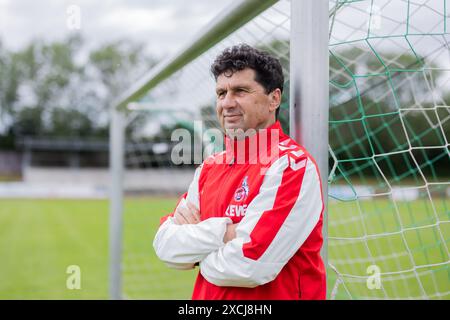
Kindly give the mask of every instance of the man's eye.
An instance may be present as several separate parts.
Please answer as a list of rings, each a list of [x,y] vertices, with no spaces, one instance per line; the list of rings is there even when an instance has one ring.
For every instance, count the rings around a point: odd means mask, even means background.
[[[225,92],[222,91],[217,93],[217,97],[221,98],[225,96]]]

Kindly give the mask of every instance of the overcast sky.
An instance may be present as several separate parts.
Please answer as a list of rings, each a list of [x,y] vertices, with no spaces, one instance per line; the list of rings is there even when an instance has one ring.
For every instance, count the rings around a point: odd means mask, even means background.
[[[172,54],[184,46],[215,17],[236,0],[65,0],[0,0],[0,41],[8,48],[14,50],[22,48],[32,40],[37,38],[52,41],[61,39],[74,32],[81,32],[90,46],[125,38],[132,39],[145,44],[149,54],[162,58]],[[333,35],[329,42],[348,40],[348,34],[364,39],[370,10],[370,1],[348,5],[339,12],[339,18],[343,23],[335,20]],[[444,10],[442,1],[428,1],[417,6],[411,1],[410,16],[410,32],[427,33],[442,32],[444,24],[443,14]],[[406,21],[407,1],[397,1],[381,0],[377,2],[383,18],[379,20],[380,30],[373,29],[374,34],[390,35],[395,29],[400,35],[405,33],[405,22],[401,28],[398,21]],[[444,38],[426,38],[412,45],[426,57],[426,52],[434,48],[437,42],[448,42],[448,33]],[[347,27],[349,22],[362,27],[359,33]],[[445,66],[450,66],[450,60],[439,57],[437,62]],[[392,41],[383,41],[389,46]],[[378,11],[372,8],[372,14]],[[447,18],[447,26],[450,22],[450,18]],[[410,41],[416,41],[413,36]],[[356,23],[355,19],[362,20]],[[359,7],[359,11],[354,10]]]
[[[231,4],[234,0],[197,0],[193,1],[179,0],[106,0],[99,1],[79,0],[0,0],[0,38],[3,44],[10,49],[16,50],[21,48],[31,40],[37,38],[49,40],[57,40],[77,30],[79,21],[79,30],[90,43],[106,42],[117,39],[130,38],[146,43],[148,51],[159,56],[165,54],[172,53],[181,47],[221,11]]]
[[[79,29],[89,42],[96,44],[118,39],[129,38],[145,43],[149,52],[160,56],[172,53],[191,40],[193,36],[225,8],[229,6],[235,0],[100,0],[0,0],[0,39],[9,49],[20,49],[31,40],[37,38],[52,40],[60,39]],[[413,13],[412,21],[415,27],[419,26],[419,31],[430,31],[429,26],[434,24],[434,20],[443,22],[442,17],[435,14],[430,10],[425,8],[417,13]],[[400,1],[379,1],[383,16],[396,19],[399,13],[406,13],[405,6],[408,2]],[[369,16],[347,9],[341,16],[347,15],[348,19],[367,19]],[[443,12],[442,2],[430,1],[425,3],[437,12]],[[390,25],[388,19],[383,19],[382,25],[386,27]],[[369,2],[360,4],[364,7],[368,6]],[[415,11],[416,6],[412,5],[411,12]]]

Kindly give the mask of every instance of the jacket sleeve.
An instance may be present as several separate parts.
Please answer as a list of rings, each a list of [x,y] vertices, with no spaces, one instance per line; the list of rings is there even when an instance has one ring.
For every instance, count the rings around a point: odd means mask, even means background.
[[[300,150],[283,156],[273,163],[266,173],[259,193],[248,206],[246,214],[236,228],[236,237],[221,248],[211,253],[200,262],[200,271],[206,280],[218,286],[255,287],[269,282],[276,278],[283,267],[302,245],[318,222],[323,210],[323,204],[320,178],[316,166],[313,161]]]
[[[169,267],[177,269],[192,269],[196,263],[203,259],[210,253],[218,249],[224,245],[223,238],[226,231],[226,225],[233,222],[228,218],[210,218],[196,224],[191,224],[179,225],[174,223],[174,219],[170,214],[161,224],[154,238],[153,245],[155,252],[159,259],[166,263]],[[189,187],[186,199],[182,198],[177,207],[186,205],[186,201],[191,201],[198,209],[199,203],[198,182],[201,171],[201,166],[196,169],[194,178]]]

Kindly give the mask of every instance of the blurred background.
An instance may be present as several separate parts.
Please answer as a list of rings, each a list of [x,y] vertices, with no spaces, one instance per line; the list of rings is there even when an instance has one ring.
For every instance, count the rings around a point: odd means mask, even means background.
[[[195,1],[188,4],[184,1],[106,1],[102,2],[80,1],[18,1],[0,0],[0,244],[0,299],[40,299],[83,298],[108,299],[108,220],[109,110],[113,101],[117,96],[165,57],[174,53],[231,1]],[[148,255],[153,254],[151,243],[159,217],[170,212],[184,183],[176,190],[158,190],[152,178],[135,175],[131,179],[136,186],[149,181],[153,192],[167,194],[163,208],[152,208],[147,201],[134,198],[130,203],[143,213],[152,213],[152,223],[144,226],[145,237],[139,245]],[[81,289],[68,289],[67,283],[71,264],[80,267]],[[148,164],[165,165],[156,158]],[[144,129],[137,124],[129,133]],[[157,129],[152,135],[164,132],[164,128]],[[181,297],[191,290],[186,288]]]
[[[0,173],[3,181],[46,182],[67,182],[74,192],[77,186],[73,179],[79,179],[83,182],[93,182],[92,176],[84,179],[81,168],[99,168],[93,171],[84,171],[98,176],[99,187],[97,191],[98,196],[104,195],[104,173],[108,163],[109,110],[113,100],[122,92],[165,57],[172,54],[183,45],[204,25],[231,1],[199,1],[183,6],[181,1],[134,1],[130,2],[112,1],[96,4],[81,1],[37,3],[30,1],[1,1],[0,6],[0,65],[1,79],[0,146],[2,150]],[[16,192],[24,192],[25,184],[16,184]],[[129,129],[130,133],[146,129],[137,126]],[[43,188],[33,189],[28,187],[27,192],[44,192]],[[55,174],[53,179],[48,174]]]
[[[186,52],[198,37],[247,1],[222,0],[170,1],[54,1],[0,0],[0,299],[109,299],[109,193],[111,189],[110,162],[110,113],[118,98],[141,79],[164,67],[166,60]],[[329,2],[330,57],[329,188],[329,234],[328,297],[336,299],[450,299],[449,219],[450,173],[449,137],[450,129],[450,2],[445,0],[413,1],[333,1]],[[203,149],[209,142],[206,129],[216,128],[214,84],[209,67],[217,53],[230,45],[245,42],[276,55],[281,61],[286,79],[280,122],[289,133],[289,76],[291,1],[260,1],[252,18],[237,15],[234,29],[198,53],[194,59],[167,71],[167,77],[151,88],[144,96],[120,111],[125,120],[123,195],[122,297],[133,299],[189,299],[197,270],[181,272],[168,269],[156,259],[151,244],[161,217],[171,212],[193,177],[193,158],[204,158]],[[193,139],[185,141],[188,161],[174,164],[172,156],[178,142],[171,137],[175,129],[185,129]],[[374,290],[367,287],[368,268],[376,265],[382,276],[382,286]]]

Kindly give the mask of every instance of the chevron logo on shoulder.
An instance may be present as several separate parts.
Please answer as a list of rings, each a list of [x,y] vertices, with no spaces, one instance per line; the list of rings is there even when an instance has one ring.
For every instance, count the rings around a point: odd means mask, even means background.
[[[307,158],[303,157],[304,153],[302,150],[297,150],[299,151],[293,151],[289,153],[289,164],[290,168],[296,171],[300,169],[305,167],[307,162]]]

